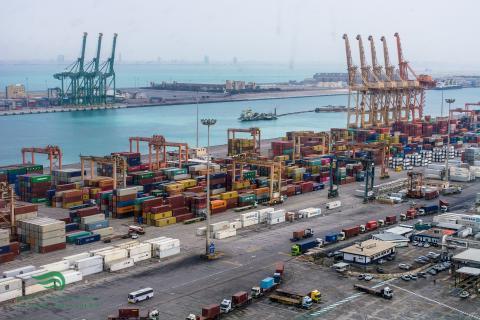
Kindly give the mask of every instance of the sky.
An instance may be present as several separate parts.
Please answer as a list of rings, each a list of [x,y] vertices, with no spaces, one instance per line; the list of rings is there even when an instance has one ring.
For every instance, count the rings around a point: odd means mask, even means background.
[[[396,61],[394,32],[400,32],[405,59],[426,67],[444,65],[459,67],[475,67],[479,70],[480,42],[476,33],[480,2],[473,0],[405,0],[399,1],[359,0],[244,0],[240,1],[218,0],[88,0],[76,1],[54,0],[17,0],[3,2],[0,11],[0,60],[52,60],[62,53],[68,61],[79,56],[82,33],[88,31],[87,56],[94,56],[97,34],[103,31],[104,37],[102,57],[109,55],[113,32],[118,34],[117,51],[125,61],[173,60],[202,61],[206,54],[211,61],[231,61],[236,56],[238,61],[283,62],[305,63],[312,62],[345,64],[343,33],[348,33],[354,52],[354,62],[359,65],[356,35],[361,34],[366,44],[369,34],[375,38],[379,60],[383,61],[380,38],[383,34],[387,37],[392,61]]]

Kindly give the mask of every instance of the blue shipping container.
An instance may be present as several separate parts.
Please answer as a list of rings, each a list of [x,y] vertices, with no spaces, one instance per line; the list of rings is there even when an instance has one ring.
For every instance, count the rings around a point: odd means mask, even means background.
[[[93,234],[95,235],[90,235],[82,237],[77,238],[75,242],[77,246],[78,245],[82,245],[87,244],[93,242],[99,241],[100,239],[100,235],[98,234]]]
[[[337,241],[337,234],[329,234],[325,236],[325,241],[329,243],[332,243]]]
[[[65,228],[66,232],[70,232],[76,230],[80,229],[79,228],[79,224],[77,223],[69,223],[65,225]]]
[[[0,247],[0,254],[9,253],[10,251],[10,245],[8,245]]]
[[[104,220],[100,221],[89,223],[85,225],[85,229],[86,231],[90,231],[98,229],[106,228],[109,227],[109,221],[107,220]]]
[[[261,281],[260,286],[263,289],[267,289],[271,288],[274,284],[274,279],[271,277],[267,277]]]

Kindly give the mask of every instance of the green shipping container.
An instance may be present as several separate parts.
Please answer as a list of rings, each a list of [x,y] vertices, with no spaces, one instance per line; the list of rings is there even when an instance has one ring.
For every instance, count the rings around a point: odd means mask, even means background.
[[[75,243],[75,240],[80,237],[87,236],[93,234],[90,232],[85,231],[75,232],[77,233],[67,234],[66,237],[66,242],[69,243]]]
[[[51,181],[51,176],[49,175],[38,175],[36,176],[31,176],[30,178],[30,182],[32,183],[49,182]]]

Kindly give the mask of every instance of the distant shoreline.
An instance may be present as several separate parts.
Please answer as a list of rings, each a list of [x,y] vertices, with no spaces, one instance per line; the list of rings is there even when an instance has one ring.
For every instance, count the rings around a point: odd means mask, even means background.
[[[42,108],[15,110],[0,111],[0,116],[10,116],[23,115],[67,112],[105,110],[132,108],[152,107],[161,106],[168,106],[192,104],[198,103],[195,99],[179,99],[174,101],[159,102],[153,103],[120,103],[112,105],[88,106],[57,106],[46,108]],[[268,100],[298,98],[347,95],[348,93],[347,89],[321,89],[317,90],[306,90],[260,93],[248,93],[216,98],[214,97],[209,98],[198,101],[199,104],[213,103],[230,102]]]

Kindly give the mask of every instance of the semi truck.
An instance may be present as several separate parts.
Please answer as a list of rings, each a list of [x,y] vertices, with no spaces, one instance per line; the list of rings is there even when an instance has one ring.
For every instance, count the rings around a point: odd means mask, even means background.
[[[314,234],[314,232],[312,228],[308,228],[303,230],[294,231],[291,239],[289,239],[293,242],[312,237]]]
[[[421,215],[425,215],[437,213],[439,212],[439,206],[437,205],[430,205],[428,206],[422,206],[422,207],[418,209],[418,214]]]
[[[441,192],[444,196],[448,195],[459,194],[462,192],[462,188],[459,186],[450,186],[446,188],[443,188]]]
[[[118,316],[110,316],[109,315],[108,320],[121,320],[125,319],[140,320],[158,320],[160,316],[160,314],[158,310],[154,310],[150,311],[147,312],[142,315],[139,308],[121,308],[119,309],[118,310]]]
[[[273,277],[267,277],[260,282],[260,286],[256,286],[251,288],[251,297],[256,299],[261,297],[267,293],[268,293],[274,290],[278,287],[279,283],[278,281],[277,283]]]
[[[271,301],[283,304],[290,305],[305,309],[310,309],[313,304],[312,298],[307,295],[303,295],[283,290],[277,290],[268,297]]]
[[[296,256],[300,255],[304,253],[308,250],[323,244],[323,240],[321,239],[307,239],[294,244],[291,248],[291,254],[292,256]]]
[[[354,284],[354,288],[362,292],[363,292],[377,296],[381,297],[385,299],[392,299],[393,297],[393,290],[387,286],[380,288],[372,288],[364,285],[358,284]]]
[[[223,299],[222,303],[220,305],[220,309],[221,313],[228,313],[234,310],[245,306],[251,303],[253,298],[249,296],[247,292],[243,291],[240,291],[232,295],[231,299]]]
[[[355,227],[346,228],[342,229],[342,231],[345,235],[345,239],[346,237],[347,239],[358,235],[360,234],[360,226],[353,226]]]

